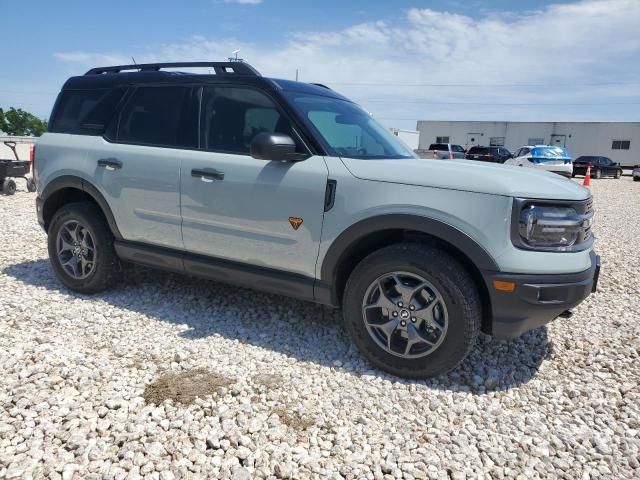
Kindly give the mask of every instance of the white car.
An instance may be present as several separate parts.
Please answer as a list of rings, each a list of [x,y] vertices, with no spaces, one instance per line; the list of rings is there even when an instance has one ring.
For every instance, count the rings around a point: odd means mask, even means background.
[[[556,146],[537,145],[533,146],[523,146],[514,153],[512,158],[505,161],[504,165],[513,165],[523,167],[536,168],[559,174],[568,178],[571,178],[573,171],[572,159],[566,149]]]
[[[639,166],[635,166],[632,172],[632,176],[634,181],[640,181],[640,164]]]

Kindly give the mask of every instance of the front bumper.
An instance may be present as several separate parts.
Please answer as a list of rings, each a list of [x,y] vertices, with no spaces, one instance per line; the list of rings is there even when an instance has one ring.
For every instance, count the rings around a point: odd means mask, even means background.
[[[504,274],[497,272],[482,272],[488,288],[491,302],[492,314],[491,335],[499,339],[507,339],[514,338],[529,330],[542,326],[554,319],[564,312],[575,307],[596,290],[600,269],[600,257],[591,251],[591,267],[583,272],[572,274],[544,275],[510,274]],[[493,288],[494,280],[515,283],[515,289],[511,292],[500,291]]]

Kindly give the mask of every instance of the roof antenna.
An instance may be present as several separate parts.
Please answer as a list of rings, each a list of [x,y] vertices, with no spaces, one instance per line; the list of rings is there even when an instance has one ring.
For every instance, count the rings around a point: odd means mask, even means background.
[[[133,62],[133,64],[137,66],[137,62],[136,62],[134,57],[132,55],[131,58]]]

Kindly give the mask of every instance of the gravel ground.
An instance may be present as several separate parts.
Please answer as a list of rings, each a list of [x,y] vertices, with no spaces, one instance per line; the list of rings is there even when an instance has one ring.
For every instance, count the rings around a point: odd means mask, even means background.
[[[34,195],[21,190],[13,197],[0,196],[0,370],[0,478],[126,479],[219,478],[347,478],[351,479],[434,478],[640,478],[640,222],[640,184],[624,179],[592,181],[597,211],[596,233],[603,266],[599,293],[581,305],[570,320],[561,319],[508,343],[484,337],[458,371],[432,381],[404,381],[371,369],[352,346],[341,329],[339,314],[312,304],[138,268],[127,269],[123,285],[105,294],[84,297],[59,287],[48,264],[44,235],[35,220]]]

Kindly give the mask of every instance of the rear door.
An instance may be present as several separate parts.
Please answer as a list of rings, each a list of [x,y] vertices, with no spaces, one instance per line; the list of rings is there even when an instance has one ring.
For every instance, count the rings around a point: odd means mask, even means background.
[[[260,132],[284,133],[296,139],[301,152],[305,151],[288,117],[267,93],[252,86],[205,86],[202,93],[200,123],[201,127],[200,141],[201,151],[191,152],[184,156],[181,165],[181,198],[182,232],[186,251],[247,264],[253,266],[286,271],[314,278],[324,211],[324,201],[328,172],[324,157],[314,156],[298,162],[265,161],[252,158],[249,153],[251,140]]]
[[[166,247],[182,249],[179,187],[180,163],[186,149],[197,147],[197,99],[191,86],[143,86],[133,89],[119,114],[113,121],[106,134],[107,139],[95,136],[94,143],[89,150],[89,166],[93,169],[94,183],[110,205],[120,232],[126,240],[148,243]]]

